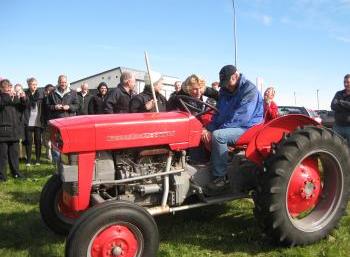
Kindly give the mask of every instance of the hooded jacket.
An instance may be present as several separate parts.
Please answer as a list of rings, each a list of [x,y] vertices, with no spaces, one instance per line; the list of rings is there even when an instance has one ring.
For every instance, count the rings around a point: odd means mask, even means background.
[[[26,98],[11,97],[9,94],[4,93],[0,93],[0,142],[7,142],[18,141],[20,136],[20,127],[21,123],[20,120],[20,112],[26,105]]]
[[[130,102],[130,112],[133,113],[156,112],[155,108],[148,110],[145,108],[145,104],[153,99],[153,96],[152,91],[150,87],[146,85],[142,93],[139,94],[133,97]],[[157,92],[156,91],[156,95],[159,112],[165,112],[167,109],[167,101],[165,97],[161,94]]]
[[[231,92],[224,87],[221,88],[219,92],[219,97],[218,101],[217,106],[219,113],[215,114],[212,121],[207,128],[210,132],[218,129],[233,128],[242,128],[246,129],[251,127],[256,124],[263,122],[263,102],[262,97],[256,86],[248,80],[241,74],[238,87],[234,92]]]
[[[99,93],[97,95],[93,96],[89,103],[88,110],[88,114],[104,114],[105,102],[107,95],[103,96]]]
[[[52,119],[75,116],[77,111],[78,111],[79,105],[79,104],[76,92],[68,87],[63,93],[60,92],[57,87],[54,91],[52,91],[48,97],[47,102],[48,100],[48,109],[51,113],[49,118]],[[67,105],[70,107],[68,111],[62,110],[56,110],[54,106],[58,104]]]

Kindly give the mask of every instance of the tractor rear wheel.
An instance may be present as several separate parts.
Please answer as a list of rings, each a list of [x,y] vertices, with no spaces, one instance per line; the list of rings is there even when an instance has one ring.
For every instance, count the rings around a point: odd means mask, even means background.
[[[255,205],[254,214],[260,226],[266,234],[281,244],[290,246],[310,244],[323,238],[329,234],[331,230],[335,228],[346,209],[350,190],[350,155],[346,142],[333,132],[324,128],[314,127],[306,127],[295,131],[283,139],[274,149],[272,154],[265,163],[265,171],[259,175],[257,191],[254,197]]]
[[[144,208],[132,203],[117,201],[113,201],[103,203],[92,208],[82,215],[72,229],[66,241],[66,257],[91,257],[110,256],[133,257],[147,257],[156,256],[159,244],[159,236],[157,226],[153,218]]]
[[[59,175],[55,174],[47,181],[41,193],[40,202],[40,211],[42,219],[48,228],[49,228],[54,232],[60,235],[67,235],[79,215],[75,212],[70,211],[63,203],[62,192],[62,182],[60,179]]]

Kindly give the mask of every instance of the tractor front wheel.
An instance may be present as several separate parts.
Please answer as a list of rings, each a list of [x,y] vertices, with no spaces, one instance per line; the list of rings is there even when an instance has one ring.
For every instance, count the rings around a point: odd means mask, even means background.
[[[350,189],[350,158],[348,146],[340,137],[327,129],[316,127],[298,129],[281,141],[265,164],[265,171],[261,172],[255,197],[255,206],[254,213],[260,226],[266,234],[281,244],[290,246],[310,244],[327,236],[336,225],[344,213],[347,205]]]
[[[60,179],[59,175],[55,174],[47,181],[41,193],[40,202],[40,211],[42,219],[48,228],[49,228],[54,232],[60,235],[67,235],[69,232],[75,221],[79,216],[78,213],[70,211],[63,202],[62,193],[62,182]]]
[[[118,201],[116,202],[109,202],[103,203],[92,208],[82,215],[72,229],[66,241],[66,257],[94,257],[109,256],[132,257],[147,257],[156,256],[159,244],[159,238],[157,226],[153,218],[144,208],[132,203]]]

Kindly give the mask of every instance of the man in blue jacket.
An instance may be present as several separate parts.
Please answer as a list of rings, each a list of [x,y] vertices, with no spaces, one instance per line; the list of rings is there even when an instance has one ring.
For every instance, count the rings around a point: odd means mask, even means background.
[[[213,118],[212,122],[208,125],[207,129],[203,129],[202,140],[206,143],[211,142],[211,166],[214,179],[207,186],[207,195],[213,195],[218,194],[229,188],[229,181],[226,175],[227,171],[228,153],[228,144],[234,144],[247,129],[263,121],[263,102],[262,97],[255,85],[238,72],[235,66],[231,65],[226,65],[221,69],[219,74],[220,78],[220,89],[217,107],[219,111]]]

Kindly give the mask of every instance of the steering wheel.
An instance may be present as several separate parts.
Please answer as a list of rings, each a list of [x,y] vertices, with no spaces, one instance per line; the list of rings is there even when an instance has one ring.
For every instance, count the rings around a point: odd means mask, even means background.
[[[191,114],[192,114],[191,110],[195,111],[198,113],[193,116],[198,117],[199,117],[211,111],[214,111],[215,113],[219,113],[219,110],[214,106],[201,100],[200,99],[185,95],[177,95],[177,97],[180,102],[185,109],[185,110]],[[193,105],[187,102],[188,101],[193,101],[198,103],[206,107],[204,111]]]

